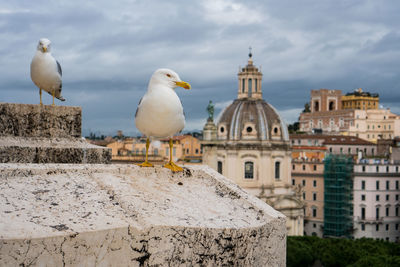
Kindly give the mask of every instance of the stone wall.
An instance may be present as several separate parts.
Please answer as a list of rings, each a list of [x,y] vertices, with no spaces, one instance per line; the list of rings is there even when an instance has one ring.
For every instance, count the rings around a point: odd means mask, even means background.
[[[17,164],[1,164],[0,173],[0,266],[264,266],[285,266],[286,250],[286,236],[285,217],[260,200],[248,194],[226,178],[205,166],[195,166],[185,169],[184,173],[173,174],[170,170],[161,167],[151,168],[141,168],[135,165],[63,164]]]
[[[81,107],[52,106],[24,104],[0,103],[0,163],[16,162],[25,163],[109,163],[111,159],[111,152],[109,149],[92,145],[81,139]]]

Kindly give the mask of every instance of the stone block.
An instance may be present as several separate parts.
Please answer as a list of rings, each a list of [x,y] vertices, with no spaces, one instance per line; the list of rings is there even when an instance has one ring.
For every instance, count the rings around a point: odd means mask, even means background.
[[[0,103],[0,136],[31,137],[65,138],[77,137],[81,137],[81,107],[38,105],[28,104]]]
[[[184,173],[173,173],[169,170],[161,167],[143,168],[133,165],[69,164],[0,164],[0,266],[264,266],[285,266],[286,252],[286,234],[285,217],[262,201],[250,195],[224,177],[206,166],[193,166],[184,169]]]

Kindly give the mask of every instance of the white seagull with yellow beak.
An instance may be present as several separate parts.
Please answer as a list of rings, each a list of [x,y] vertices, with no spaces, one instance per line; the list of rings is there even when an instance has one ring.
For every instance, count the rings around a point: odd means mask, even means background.
[[[41,38],[38,44],[36,53],[32,60],[31,65],[31,78],[35,85],[39,88],[40,96],[40,105],[42,105],[42,90],[48,92],[53,98],[53,107],[54,105],[54,97],[62,101],[66,100],[61,96],[62,82],[61,78],[62,76],[62,71],[61,66],[57,60],[51,55],[51,41],[45,38]]]
[[[185,123],[185,118],[182,105],[180,100],[174,89],[177,87],[182,87],[189,90],[191,88],[190,84],[181,80],[178,74],[171,70],[167,69],[159,69],[155,71],[150,80],[147,91],[140,101],[135,114],[135,123],[137,128],[147,137],[146,142],[146,154],[145,161],[139,166],[146,167],[152,167],[153,165],[148,162],[148,151],[150,143],[150,137],[159,138],[169,138],[170,160],[163,166],[170,169],[174,172],[183,171],[183,169],[175,164],[172,160],[173,141],[172,139],[173,135],[183,130]]]

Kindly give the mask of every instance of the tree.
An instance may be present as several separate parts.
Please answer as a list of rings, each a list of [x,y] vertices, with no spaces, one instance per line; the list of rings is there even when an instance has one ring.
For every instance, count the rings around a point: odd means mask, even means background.
[[[307,113],[311,112],[309,103],[307,103],[309,102],[305,103],[303,113]]]

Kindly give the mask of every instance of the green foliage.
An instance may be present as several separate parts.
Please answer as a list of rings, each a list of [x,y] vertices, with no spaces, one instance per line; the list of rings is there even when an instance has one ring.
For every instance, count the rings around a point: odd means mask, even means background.
[[[375,266],[383,266],[387,267],[394,266],[400,266],[400,244],[393,243],[364,238],[354,240],[346,239],[321,238],[310,236],[297,237],[289,236],[287,240],[287,266],[313,266],[316,261],[319,261],[323,266],[328,267],[350,266],[352,267]]]

